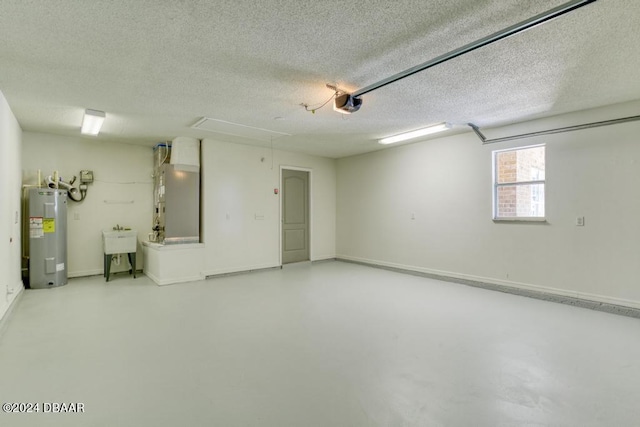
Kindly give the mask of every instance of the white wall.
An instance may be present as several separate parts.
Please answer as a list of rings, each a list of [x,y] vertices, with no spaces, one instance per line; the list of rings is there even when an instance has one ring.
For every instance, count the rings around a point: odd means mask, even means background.
[[[270,267],[280,265],[279,256],[280,196],[274,194],[274,188],[280,188],[280,165],[311,168],[312,184],[312,206],[311,253],[312,260],[335,258],[336,172],[335,168],[336,160],[293,153],[245,145],[234,144],[207,139],[202,142],[202,161],[203,209],[204,213],[203,238],[206,248],[206,258],[203,274],[208,275]]]
[[[151,230],[153,202],[152,196],[153,148],[119,143],[96,138],[66,137],[48,134],[25,132],[23,136],[23,184],[36,184],[38,168],[42,171],[42,176],[51,175],[56,169],[66,182],[74,175],[79,176],[79,170],[89,169],[94,171],[94,182],[89,184],[86,199],[79,203],[68,201],[68,277],[103,274],[102,230],[111,228],[117,224],[138,230],[139,240],[145,240]],[[127,265],[124,258],[120,266],[113,266],[111,271],[123,271]],[[142,252],[139,248],[137,266],[142,269]]]
[[[337,223],[337,257],[524,288],[539,289],[554,293],[631,306],[640,307],[640,222],[640,121],[624,124],[483,146],[474,134],[468,133],[397,147],[373,153],[338,160]],[[544,224],[507,224],[492,222],[492,183],[491,150],[546,143],[547,157],[546,206],[548,223]],[[631,103],[602,109],[541,120],[507,128],[485,131],[489,138],[615,118],[636,115],[640,103]],[[585,216],[585,227],[574,226],[576,216]]]
[[[22,131],[3,94],[0,91],[0,168],[2,172],[0,180],[0,319],[4,315],[15,298],[23,288],[21,277],[21,240],[20,215],[20,185],[21,141]]]
[[[268,149],[209,140],[202,142],[203,226],[203,238],[206,249],[206,258],[199,273],[207,275],[279,266],[279,197],[273,194],[273,188],[279,188],[280,165],[304,167],[312,169],[313,221],[311,252],[314,260],[335,257],[335,201],[336,181],[335,160],[274,150],[273,155]],[[86,200],[79,203],[69,202],[68,217],[68,261],[70,277],[102,273],[101,230],[119,224],[133,227],[139,231],[139,239],[144,241],[151,230],[153,204],[151,175],[153,166],[152,148],[78,137],[72,138],[46,134],[25,132],[23,138],[23,180],[25,184],[35,184],[38,169],[48,176],[56,169],[65,180],[85,169],[94,170],[95,182],[90,184]],[[120,202],[134,201],[133,204],[106,204],[104,200]],[[142,251],[138,250],[138,268],[142,266]],[[264,219],[257,220],[255,214],[262,215]]]

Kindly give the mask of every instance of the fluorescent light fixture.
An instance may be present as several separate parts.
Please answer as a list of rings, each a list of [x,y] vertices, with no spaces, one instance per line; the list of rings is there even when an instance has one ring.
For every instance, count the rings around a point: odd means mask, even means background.
[[[81,131],[82,134],[94,135],[98,135],[98,134],[105,119],[105,112],[91,109],[86,109],[85,112],[82,124]]]
[[[420,129],[412,131],[381,139],[378,142],[381,144],[390,144],[407,140],[443,131],[447,130],[451,128],[451,124],[444,122],[430,126]]]

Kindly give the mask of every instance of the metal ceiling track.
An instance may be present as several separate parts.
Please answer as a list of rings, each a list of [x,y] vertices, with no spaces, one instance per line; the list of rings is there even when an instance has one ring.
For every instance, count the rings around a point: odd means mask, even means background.
[[[640,115],[628,117],[584,124],[565,127],[522,134],[492,139],[487,139],[476,125],[469,123],[468,124],[480,139],[484,145],[532,137],[555,134],[598,127],[612,125],[640,120]]]
[[[573,0],[564,4],[504,29],[478,40],[461,47],[387,78],[358,90],[350,95],[354,98],[358,98],[365,94],[412,75],[470,52],[493,43],[524,31],[594,2],[598,0]]]

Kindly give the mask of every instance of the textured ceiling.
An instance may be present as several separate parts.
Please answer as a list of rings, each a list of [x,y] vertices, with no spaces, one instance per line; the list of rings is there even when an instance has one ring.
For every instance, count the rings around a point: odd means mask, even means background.
[[[320,105],[334,94],[325,84],[336,84],[343,90],[354,91],[566,2],[562,0],[483,0],[315,1],[285,0],[153,1],[1,0],[0,11],[0,86],[24,130],[78,136],[84,108],[106,110],[107,119],[98,140],[150,145],[182,135],[265,146],[268,142],[191,128],[202,117],[288,134],[274,140],[274,148],[338,157],[380,149],[378,138],[448,120],[456,126],[451,132],[468,132],[467,122],[489,127],[579,110],[640,99],[640,3],[636,0],[600,0],[552,21],[364,95],[361,111],[346,117],[331,110],[331,103],[312,114],[299,104]]]

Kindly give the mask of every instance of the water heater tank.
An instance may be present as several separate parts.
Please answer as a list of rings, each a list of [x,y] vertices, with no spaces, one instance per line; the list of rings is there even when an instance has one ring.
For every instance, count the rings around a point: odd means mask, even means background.
[[[28,215],[25,219],[28,232],[29,284],[30,288],[45,288],[63,285],[67,284],[67,194],[66,190],[46,188],[31,188],[28,194],[26,211]]]

